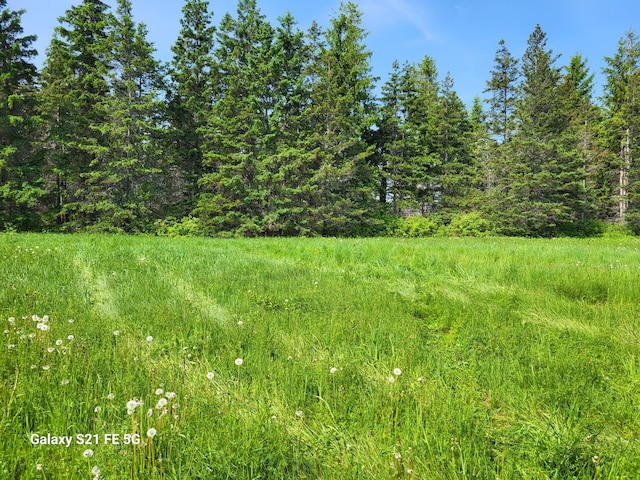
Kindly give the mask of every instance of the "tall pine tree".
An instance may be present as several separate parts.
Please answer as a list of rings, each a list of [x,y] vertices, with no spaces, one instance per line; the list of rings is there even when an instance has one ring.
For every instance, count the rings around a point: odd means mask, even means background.
[[[36,68],[31,61],[37,52],[31,47],[37,37],[30,35],[24,36],[20,18],[25,10],[13,11],[8,8],[6,0],[0,0],[0,230],[9,228],[28,229],[39,228],[40,221],[35,209],[44,192],[41,171],[41,157],[35,148],[37,138],[36,121],[35,86]]]
[[[607,65],[605,69],[606,79],[604,102],[606,111],[604,127],[609,149],[612,153],[606,168],[615,209],[615,219],[620,222],[630,223],[636,232],[640,232],[640,167],[637,160],[638,154],[638,137],[640,133],[640,42],[636,33],[630,30],[619,42],[616,55],[606,58]]]
[[[110,71],[109,28],[112,23],[108,5],[99,0],[84,0],[81,4],[70,8],[60,20],[49,47],[41,77],[42,85],[40,100],[42,111],[48,122],[45,143],[47,155],[47,172],[49,203],[52,207],[48,221],[52,227],[59,226],[66,230],[73,230],[94,224],[99,217],[94,205],[90,203],[91,174],[98,162],[98,156],[106,146],[104,135],[97,127],[105,123],[106,115],[103,107],[110,91],[109,80]]]
[[[209,2],[205,0],[187,0],[182,9],[181,28],[178,38],[172,47],[173,57],[169,66],[169,74],[170,82],[167,93],[167,114],[169,126],[167,154],[172,158],[172,184],[175,206],[170,209],[169,214],[181,217],[192,211],[196,204],[198,192],[198,182],[207,170],[204,164],[205,145],[204,130],[211,116],[218,81],[217,70],[213,56],[215,41],[215,27],[212,23],[213,14],[209,9]]]

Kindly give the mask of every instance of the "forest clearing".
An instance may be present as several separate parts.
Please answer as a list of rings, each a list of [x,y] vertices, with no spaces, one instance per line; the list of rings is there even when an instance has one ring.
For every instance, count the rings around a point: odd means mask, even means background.
[[[584,479],[634,479],[640,477],[640,302],[638,238],[544,239],[495,238],[241,239],[162,238],[138,236],[12,234],[0,235],[0,319],[4,333],[0,357],[0,477],[30,479],[131,478],[142,479],[267,478]]]

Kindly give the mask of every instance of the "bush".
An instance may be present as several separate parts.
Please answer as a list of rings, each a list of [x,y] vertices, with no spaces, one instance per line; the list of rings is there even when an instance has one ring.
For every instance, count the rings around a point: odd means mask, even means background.
[[[440,234],[446,236],[469,237],[477,237],[488,236],[496,234],[490,221],[485,218],[478,212],[473,211],[466,213],[459,213],[451,215],[449,223],[441,228]]]
[[[169,237],[184,237],[197,236],[201,234],[200,222],[198,218],[188,216],[179,220],[172,217],[156,221],[155,224],[156,230],[155,235]]]
[[[394,230],[393,235],[401,237],[407,237],[411,238],[418,237],[431,237],[436,235],[442,227],[441,219],[434,215],[426,217],[418,215],[406,218],[398,218],[394,226]]]

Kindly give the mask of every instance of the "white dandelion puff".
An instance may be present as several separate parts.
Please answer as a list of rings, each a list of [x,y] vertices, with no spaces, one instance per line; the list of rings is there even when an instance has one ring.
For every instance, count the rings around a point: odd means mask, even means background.
[[[153,409],[148,409],[147,413],[147,417],[152,417],[153,415]]]
[[[58,346],[62,345],[63,341],[61,339],[57,339],[59,340],[56,340],[55,344]]]
[[[208,372],[206,375],[209,380],[212,380],[213,379],[215,374],[213,373],[215,372]]]
[[[83,454],[84,458],[88,458],[92,457],[94,453],[93,450],[89,449],[88,449],[83,452]]]
[[[168,400],[172,400],[176,398],[176,393],[174,392],[166,392],[166,394],[165,395]]]
[[[101,472],[99,467],[98,466],[94,466],[91,471],[91,474],[95,476],[99,476]]]
[[[75,339],[74,335],[68,335],[67,339],[70,341]]]
[[[165,398],[160,398],[157,403],[156,406],[157,409],[160,409],[166,406],[167,404],[167,399]]]
[[[109,393],[107,396],[107,399],[112,400],[116,397],[115,396],[113,393]]]
[[[235,360],[235,364],[238,366],[241,366],[243,364],[243,360],[242,358],[238,358]]]
[[[114,336],[118,336],[120,335],[120,331],[118,330],[114,330],[113,333]]]
[[[399,368],[394,368],[393,373],[396,376],[400,376],[402,373],[401,369]]]
[[[101,406],[97,406],[94,408],[94,412],[96,413],[100,413],[101,411]]]
[[[46,371],[50,369],[50,366],[48,365],[43,365],[41,368]]]
[[[151,336],[147,336],[146,339],[147,342],[151,342],[153,339],[153,337]]]
[[[330,370],[330,374],[335,374],[337,372],[337,368],[335,367],[331,367]]]
[[[71,382],[67,379],[64,379],[60,382],[62,386],[67,385]]]
[[[48,353],[50,353],[54,352],[54,348],[52,347],[48,347],[47,350]]]
[[[157,432],[155,428],[149,428],[147,431],[147,437],[152,438],[153,438],[156,436]]]
[[[158,395],[162,395],[164,392],[165,391],[161,388],[159,388],[155,390],[155,394]]]

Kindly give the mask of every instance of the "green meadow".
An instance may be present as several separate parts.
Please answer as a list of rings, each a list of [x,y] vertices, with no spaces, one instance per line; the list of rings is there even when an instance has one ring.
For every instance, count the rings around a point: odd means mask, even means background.
[[[0,351],[0,479],[444,479],[640,479],[640,239],[626,238],[532,240],[508,238],[452,239],[178,239],[124,236],[5,234],[0,236],[0,322],[4,331]]]

